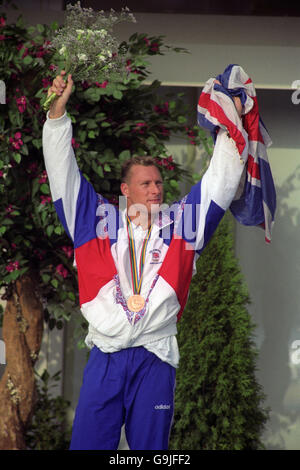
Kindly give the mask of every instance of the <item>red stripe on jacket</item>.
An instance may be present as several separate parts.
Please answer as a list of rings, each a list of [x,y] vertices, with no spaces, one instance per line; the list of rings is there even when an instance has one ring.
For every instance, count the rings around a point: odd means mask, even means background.
[[[180,310],[176,317],[179,321],[187,301],[190,284],[192,278],[193,264],[195,253],[194,249],[187,249],[192,247],[185,241],[181,238],[174,237],[171,242],[161,267],[159,271],[159,275],[173,288],[176,293],[178,301],[180,305]]]
[[[110,241],[108,237],[104,239],[96,238],[91,240],[79,247],[75,249],[75,256],[78,272],[79,296],[81,305],[94,299],[102,287],[112,280],[117,271],[111,252]]]

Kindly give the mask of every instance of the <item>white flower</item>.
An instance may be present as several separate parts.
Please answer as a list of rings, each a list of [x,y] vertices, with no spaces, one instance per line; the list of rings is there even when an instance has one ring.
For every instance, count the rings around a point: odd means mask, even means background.
[[[127,8],[119,14],[112,10],[110,12],[98,11],[93,11],[90,7],[89,9],[81,8],[79,1],[74,5],[67,4],[67,13],[64,26],[58,31],[52,41],[51,47],[56,50],[67,63],[66,66],[72,75],[74,81],[91,80],[97,81],[100,73],[108,79],[112,70],[121,75],[125,70],[124,57],[114,53],[118,45],[118,40],[112,34],[112,27],[116,24],[122,21],[133,21],[133,17]]]
[[[107,31],[104,29],[102,29],[99,31],[101,38],[103,38],[107,35]]]
[[[87,61],[87,57],[86,54],[81,53],[77,55],[78,59],[81,61],[85,62]]]
[[[129,19],[134,23],[136,23],[136,20],[133,14],[129,14]]]
[[[60,50],[59,51],[60,56],[61,55],[65,54],[66,50],[66,46],[62,46]]]
[[[77,35],[77,39],[80,40],[82,36],[83,34],[84,36],[85,32],[83,29],[77,29],[76,31]]]

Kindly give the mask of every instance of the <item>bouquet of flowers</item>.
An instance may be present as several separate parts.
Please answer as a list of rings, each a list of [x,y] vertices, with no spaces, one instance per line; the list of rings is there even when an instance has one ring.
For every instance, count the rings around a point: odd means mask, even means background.
[[[121,12],[117,13],[112,9],[107,14],[103,10],[96,12],[91,8],[82,8],[79,1],[74,5],[68,4],[66,18],[64,26],[57,31],[48,47],[56,51],[63,65],[64,70],[72,75],[74,82],[87,80],[100,82],[110,77],[114,76],[120,78],[126,69],[125,62],[125,51],[120,50],[118,42],[112,35],[113,26],[122,21],[127,21],[136,22],[135,18],[127,7],[123,8]],[[53,100],[58,96],[54,92],[46,100],[43,105],[44,110],[48,110]]]

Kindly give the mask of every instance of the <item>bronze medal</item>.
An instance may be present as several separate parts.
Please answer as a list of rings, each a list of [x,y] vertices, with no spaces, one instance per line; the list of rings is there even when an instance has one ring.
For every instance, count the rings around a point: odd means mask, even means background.
[[[138,263],[136,255],[135,245],[133,231],[132,227],[131,222],[127,215],[127,227],[129,246],[129,252],[132,278],[133,294],[128,298],[127,303],[128,309],[132,312],[136,313],[141,311],[145,306],[146,302],[143,296],[140,295],[143,273],[146,252],[146,248],[149,240],[152,228],[152,225],[149,227],[148,232],[143,242],[140,258],[139,267],[140,268],[138,271]]]
[[[140,295],[139,294],[135,294],[135,295],[130,296],[127,301],[127,305],[130,311],[134,312],[138,312],[144,308],[145,302],[144,298]]]

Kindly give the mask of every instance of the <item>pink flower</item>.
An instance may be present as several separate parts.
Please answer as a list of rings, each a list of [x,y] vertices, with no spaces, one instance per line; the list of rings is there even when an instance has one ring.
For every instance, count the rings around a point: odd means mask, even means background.
[[[42,184],[47,182],[47,174],[46,170],[44,170],[38,181],[41,185]]]
[[[112,196],[112,197],[108,199],[108,202],[113,205],[118,206],[119,202],[118,196],[114,196],[116,195]]]
[[[18,150],[20,149],[23,144],[23,142],[21,138],[22,136],[20,132],[16,132],[14,136],[14,138],[10,137],[9,136],[9,141],[11,144],[13,149]]]
[[[37,51],[35,55],[36,55],[37,58],[41,58],[42,57],[46,54],[47,54],[48,51],[46,49],[45,50],[43,46],[40,46],[38,51]]]
[[[20,265],[18,261],[14,261],[16,262],[11,262],[6,266],[6,270],[9,272],[11,272],[19,269]]]
[[[18,248],[16,247],[18,246],[14,243],[11,243],[11,247],[14,249]]]
[[[9,214],[14,210],[11,204],[9,204],[6,208],[5,210],[7,214]]]
[[[144,130],[147,126],[147,124],[143,122],[138,122],[136,125],[136,126],[133,130],[139,133],[140,134],[144,134],[145,132],[145,130]]]
[[[137,69],[133,69],[131,66],[132,62],[129,58],[126,62],[126,67],[125,67],[128,72],[136,74],[142,74],[140,73],[142,72]]]
[[[58,68],[56,65],[52,64],[49,66],[49,70],[52,71],[56,71]]]
[[[38,163],[34,162],[30,164],[28,169],[32,172],[37,170],[37,164]]]
[[[151,42],[150,50],[153,52],[158,52],[159,48],[159,47],[158,43],[154,42],[152,44]]]
[[[169,170],[173,170],[175,169],[173,158],[174,157],[170,156],[166,159],[168,162],[168,168]]]
[[[68,272],[66,268],[61,264],[59,264],[56,268],[56,273],[60,275],[64,278],[66,278],[68,276]]]
[[[72,258],[73,254],[73,248],[70,246],[63,246],[62,249],[68,258]]]
[[[28,172],[31,176],[31,178],[33,178],[37,176],[37,164],[36,162],[32,162],[28,167]]]
[[[164,126],[160,126],[160,133],[164,136],[168,136],[170,135],[170,131],[166,128]]]
[[[19,50],[19,51],[24,48],[24,52],[22,56],[22,58],[26,57],[29,53],[28,48],[24,46],[25,45],[21,43],[17,46],[17,50]]]
[[[97,82],[95,82],[95,85],[100,88],[106,88],[108,83],[108,81],[105,81],[101,83]]]
[[[150,42],[147,37],[144,37],[143,39],[146,43],[147,46],[151,45],[150,44]]]
[[[157,105],[154,106],[154,111],[158,113],[159,114],[168,114],[169,107],[169,103],[167,102],[165,102],[162,107]]]
[[[133,71],[132,70],[130,66],[132,62],[129,58],[126,62],[126,70],[129,72]]]
[[[0,35],[0,41],[5,40],[5,35]]]
[[[189,129],[187,126],[186,128],[187,134],[189,138],[190,142],[192,145],[196,145],[195,136],[196,138],[196,136],[192,129]]]
[[[90,87],[90,85],[87,81],[83,81],[81,84],[83,89],[86,89]]]
[[[5,26],[6,22],[4,17],[0,17],[0,28],[4,27]]]
[[[51,81],[50,77],[47,77],[42,79],[43,88],[49,88],[47,87],[51,86]]]
[[[26,98],[25,96],[21,96],[20,98],[16,98],[17,105],[20,113],[23,113],[26,109],[26,107],[27,103]]]
[[[173,158],[172,156],[168,156],[170,157],[160,159],[160,158],[157,157],[155,160],[156,160],[156,164],[166,169],[166,170],[170,170],[170,171],[175,169],[174,161],[173,163]]]
[[[78,143],[77,143],[75,138],[72,138],[72,139],[71,143],[73,148],[77,148],[81,145]]]
[[[0,178],[3,178],[4,174],[4,172],[0,170]]]
[[[21,147],[21,145],[17,142],[12,142],[12,145],[14,149],[19,150]]]
[[[44,205],[50,202],[51,202],[51,198],[52,197],[48,196],[41,195],[40,198],[41,204]]]

